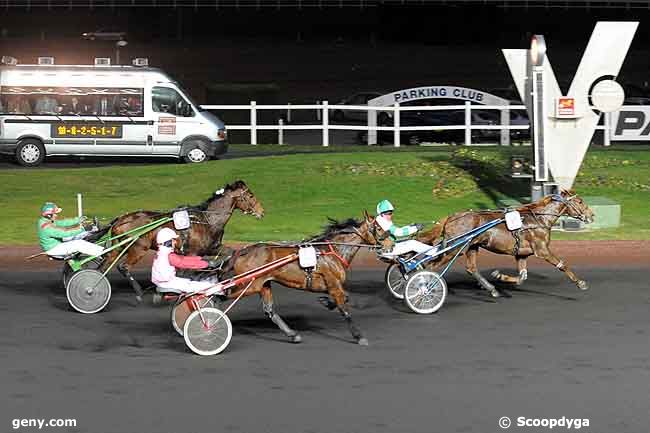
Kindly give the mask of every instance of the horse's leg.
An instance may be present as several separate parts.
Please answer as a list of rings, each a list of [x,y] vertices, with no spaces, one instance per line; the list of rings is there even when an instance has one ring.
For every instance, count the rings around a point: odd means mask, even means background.
[[[479,273],[477,265],[478,245],[470,246],[465,254],[466,256],[466,271],[475,278],[481,287],[490,292],[491,296],[496,298],[501,296],[500,292]]]
[[[347,296],[337,279],[336,284],[328,284],[328,291],[330,296],[335,302],[337,307],[343,316],[347,323],[350,331],[353,337],[359,345],[368,346],[368,341],[354,323],[350,314],[348,305],[347,304]]]
[[[266,315],[271,319],[271,321],[277,325],[279,329],[283,331],[290,339],[294,343],[301,343],[301,336],[294,330],[289,327],[284,321],[280,315],[276,312],[274,307],[270,281],[266,281],[260,289],[260,296],[262,300],[263,310]]]
[[[588,286],[587,282],[578,278],[574,272],[568,268],[564,261],[552,253],[546,244],[542,246],[538,246],[535,250],[535,255],[545,260],[566,274],[569,279],[576,284],[577,287],[582,290],[587,290]]]
[[[119,271],[129,282],[136,294],[136,298],[138,302],[142,302],[143,292],[142,287],[130,272],[130,268],[143,258],[149,248],[144,248],[137,243],[128,249],[126,259],[119,263],[117,267]]]
[[[512,283],[517,285],[521,285],[527,278],[527,256],[516,256],[517,265],[518,269],[518,276],[513,276],[502,273],[498,270],[494,270],[491,275],[491,277],[499,281],[508,283]]]

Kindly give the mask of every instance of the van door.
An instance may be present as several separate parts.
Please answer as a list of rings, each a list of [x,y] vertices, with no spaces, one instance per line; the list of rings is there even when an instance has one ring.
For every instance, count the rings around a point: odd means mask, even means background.
[[[159,85],[151,88],[151,100],[154,123],[153,140],[153,154],[158,155],[162,155],[179,156],[181,148],[181,143],[183,139],[199,129],[200,121],[191,105],[181,94],[176,88],[169,86]]]

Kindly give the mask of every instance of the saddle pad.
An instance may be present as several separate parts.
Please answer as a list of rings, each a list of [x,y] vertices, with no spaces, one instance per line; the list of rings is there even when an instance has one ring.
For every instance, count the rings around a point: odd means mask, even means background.
[[[178,230],[184,230],[190,227],[190,218],[188,213],[185,209],[181,211],[177,211],[173,213],[173,217],[174,227]]]
[[[317,257],[316,250],[312,247],[304,247],[299,249],[299,264],[301,268],[312,268],[316,267],[317,261]]]
[[[506,213],[505,215],[506,225],[508,230],[512,231],[517,230],[522,228],[522,220],[519,212],[515,210]]]

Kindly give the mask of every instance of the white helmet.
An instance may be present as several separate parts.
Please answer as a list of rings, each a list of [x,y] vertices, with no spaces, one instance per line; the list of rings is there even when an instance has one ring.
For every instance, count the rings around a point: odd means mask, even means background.
[[[158,245],[163,244],[168,241],[172,239],[175,239],[179,237],[176,233],[175,231],[170,228],[164,227],[166,228],[163,228],[158,232],[156,236],[156,241]]]

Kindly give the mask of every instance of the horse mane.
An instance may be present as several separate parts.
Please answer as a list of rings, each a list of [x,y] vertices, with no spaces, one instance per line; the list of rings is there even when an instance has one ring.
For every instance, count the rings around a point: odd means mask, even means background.
[[[224,188],[225,191],[233,191],[239,189],[247,189],[248,187],[244,181],[240,180],[236,180],[236,181],[230,184],[227,184]]]
[[[177,209],[185,209],[197,211],[206,211],[212,202],[225,194],[220,194],[218,197],[213,194],[211,196],[202,202],[196,205],[186,205],[178,207]],[[248,187],[243,180],[237,180],[231,184],[227,184],[223,187],[224,193],[234,191],[238,189],[247,189]]]
[[[353,218],[349,218],[341,221],[328,217],[328,224],[323,227],[323,231],[319,234],[311,238],[310,241],[320,241],[325,240],[338,233],[350,228],[358,228],[361,226],[361,222]]]

